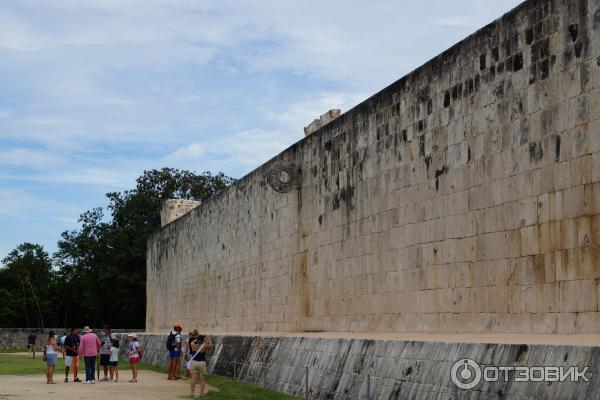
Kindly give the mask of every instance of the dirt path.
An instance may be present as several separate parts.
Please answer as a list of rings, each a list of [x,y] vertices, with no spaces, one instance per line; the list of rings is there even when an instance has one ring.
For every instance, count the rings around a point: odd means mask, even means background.
[[[57,384],[53,385],[46,384],[44,375],[28,375],[18,376],[0,375],[0,400],[16,400],[25,399],[30,400],[55,399],[66,400],[70,399],[103,400],[124,400],[128,399],[161,400],[185,398],[189,395],[190,388],[188,380],[174,381],[166,381],[165,374],[143,370],[139,372],[137,385],[126,382],[131,378],[129,371],[125,371],[121,377],[122,382],[114,383],[99,382],[93,385],[88,385],[81,383],[65,383],[61,381]],[[59,375],[55,375],[55,379],[63,378]]]

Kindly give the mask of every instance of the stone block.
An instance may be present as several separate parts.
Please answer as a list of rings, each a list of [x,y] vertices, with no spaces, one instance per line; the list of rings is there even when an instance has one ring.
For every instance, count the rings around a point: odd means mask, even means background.
[[[587,280],[583,280],[579,281],[564,281],[560,283],[560,312],[594,312],[598,311],[598,286],[595,281]]]
[[[539,239],[540,236],[539,231],[539,226],[535,225],[533,226],[527,227],[520,229],[521,235],[521,247],[522,255],[526,256],[531,255],[539,254],[540,250]]]

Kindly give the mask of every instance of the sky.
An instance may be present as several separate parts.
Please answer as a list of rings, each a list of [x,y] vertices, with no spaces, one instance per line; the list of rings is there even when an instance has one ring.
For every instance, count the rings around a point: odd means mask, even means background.
[[[106,205],[105,193],[133,188],[136,178],[146,169],[172,167],[197,171],[221,171],[238,179],[303,137],[303,127],[332,107],[346,111],[517,5],[520,1],[456,0],[293,1],[161,0],[0,0],[0,259],[21,242],[41,243],[47,251],[54,252],[62,231],[76,229],[79,215],[85,210]]]

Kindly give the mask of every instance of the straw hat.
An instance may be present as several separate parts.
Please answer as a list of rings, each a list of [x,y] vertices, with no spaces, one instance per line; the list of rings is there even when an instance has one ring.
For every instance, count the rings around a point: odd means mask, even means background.
[[[137,334],[135,333],[130,333],[126,335],[129,337],[133,337],[131,338],[137,339]]]
[[[86,333],[92,332],[92,331],[89,326],[85,326],[83,329],[83,332]]]

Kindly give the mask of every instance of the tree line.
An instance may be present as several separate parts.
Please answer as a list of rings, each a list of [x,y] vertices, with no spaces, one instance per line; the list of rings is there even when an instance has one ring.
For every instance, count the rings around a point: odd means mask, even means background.
[[[165,168],[146,171],[137,179],[135,188],[127,191],[107,193],[108,205],[83,212],[78,219],[79,229],[63,232],[57,246],[57,251],[50,256],[39,243],[21,243],[3,259],[0,268],[0,327],[62,327],[92,325],[97,327],[105,323],[122,328],[143,328],[145,324],[146,296],[146,242],[150,234],[160,227],[160,211],[163,200],[175,198],[206,201],[231,184],[234,180],[220,172],[214,175],[209,172],[198,174],[185,170]]]

